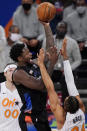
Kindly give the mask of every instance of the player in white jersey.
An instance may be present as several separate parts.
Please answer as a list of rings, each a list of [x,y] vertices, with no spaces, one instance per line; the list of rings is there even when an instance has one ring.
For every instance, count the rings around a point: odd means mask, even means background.
[[[21,131],[19,124],[18,119],[20,113],[20,109],[22,105],[21,99],[19,95],[15,86],[13,85],[12,80],[12,74],[14,70],[15,70],[17,66],[14,64],[9,64],[9,66],[8,64],[4,70],[4,74],[6,78],[6,81],[2,83],[0,83],[0,131]]]
[[[49,75],[48,74],[44,64],[44,54],[45,54],[43,49],[41,49],[39,54],[38,57],[38,64],[40,68],[42,77],[45,85],[47,89],[49,97],[50,105],[51,109],[54,114],[55,118],[56,118],[58,131],[85,131],[85,126],[84,128],[85,120],[85,114],[84,116],[85,109],[84,105],[81,99],[80,98],[80,97],[75,85],[73,76],[70,64],[67,56],[66,49],[66,40],[67,42],[66,38],[63,42],[63,46],[61,51],[60,51],[63,56],[64,62],[63,61],[64,66],[64,70],[65,78],[67,86],[68,91],[69,93],[69,97],[66,98],[64,104],[64,108],[61,106],[60,101],[54,89],[54,86],[52,81]],[[51,57],[50,58],[51,60]]]

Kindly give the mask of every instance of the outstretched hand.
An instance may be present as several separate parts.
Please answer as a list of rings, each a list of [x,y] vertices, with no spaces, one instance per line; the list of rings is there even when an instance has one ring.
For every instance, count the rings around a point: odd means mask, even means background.
[[[37,54],[38,59],[37,57],[37,62],[38,66],[41,66],[39,65],[44,64],[45,54],[45,52],[43,48],[41,48],[38,55]]]

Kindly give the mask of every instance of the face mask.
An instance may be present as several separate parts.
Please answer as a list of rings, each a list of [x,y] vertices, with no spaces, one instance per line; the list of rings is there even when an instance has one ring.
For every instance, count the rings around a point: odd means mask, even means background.
[[[24,10],[28,11],[29,9],[30,11],[31,5],[32,4],[25,3],[23,4],[22,5]]]
[[[19,34],[15,33],[11,33],[10,39],[14,42],[22,38],[23,37]]]
[[[78,8],[77,6],[77,11],[79,15],[83,15],[85,13],[86,9],[86,7],[80,6]]]
[[[66,31],[62,32],[61,31],[57,31],[57,38],[62,39],[65,37]]]

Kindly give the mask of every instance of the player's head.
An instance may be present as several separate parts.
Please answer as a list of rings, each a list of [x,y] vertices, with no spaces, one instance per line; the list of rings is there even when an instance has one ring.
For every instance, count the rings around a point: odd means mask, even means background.
[[[7,64],[4,70],[4,75],[6,78],[6,80],[11,82],[12,80],[12,74],[17,67],[15,64],[11,63],[9,64]]]
[[[65,111],[70,113],[73,114],[77,112],[79,108],[79,103],[77,99],[73,96],[70,96],[66,98],[64,103],[64,107]]]
[[[29,50],[25,44],[24,43],[22,44],[18,43],[14,45],[13,45],[10,51],[10,56],[13,61],[18,62],[26,63],[29,62],[32,57],[32,55],[29,51]]]

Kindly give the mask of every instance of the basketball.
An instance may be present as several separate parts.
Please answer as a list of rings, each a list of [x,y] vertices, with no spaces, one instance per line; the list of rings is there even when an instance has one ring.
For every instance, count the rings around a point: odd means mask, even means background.
[[[37,9],[37,15],[39,20],[44,22],[48,22],[52,20],[54,17],[56,13],[56,9],[54,5],[48,2],[44,2],[40,4]]]

